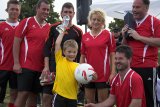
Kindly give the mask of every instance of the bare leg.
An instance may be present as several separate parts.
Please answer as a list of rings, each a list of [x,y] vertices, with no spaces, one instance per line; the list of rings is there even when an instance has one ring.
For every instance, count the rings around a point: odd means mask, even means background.
[[[10,103],[14,104],[17,97],[18,92],[17,89],[10,89]]]
[[[30,92],[26,91],[20,91],[19,93],[18,91],[18,95],[17,98],[15,102],[15,106],[18,107],[24,107],[28,98]]]
[[[26,107],[36,107],[37,103],[37,94],[31,93],[30,93],[28,98],[27,101]]]
[[[85,96],[87,103],[95,103],[95,92],[96,90],[95,89],[85,88]]]
[[[52,107],[52,101],[53,95],[49,94],[47,94],[43,93],[42,100],[42,107]]]
[[[102,102],[107,99],[109,94],[109,90],[106,88],[102,88],[104,89],[97,89],[98,95],[98,101],[99,103]]]

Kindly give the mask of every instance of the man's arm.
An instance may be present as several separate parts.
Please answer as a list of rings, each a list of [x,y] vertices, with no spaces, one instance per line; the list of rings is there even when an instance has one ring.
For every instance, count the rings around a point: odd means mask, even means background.
[[[51,49],[52,51],[52,47],[54,43],[54,38],[55,40],[54,35],[55,30],[53,29],[56,29],[52,26],[50,29],[50,31],[48,37],[49,37],[46,41],[44,47],[44,57],[45,55],[44,60],[44,67],[42,71],[43,73],[43,71],[45,72],[48,71],[46,72],[50,71],[49,66],[49,59],[52,54]]]
[[[13,56],[14,62],[13,71],[17,72],[15,73],[20,73],[21,71],[21,67],[19,61],[20,48],[20,44],[22,40],[21,38],[16,37],[14,38],[13,49]]]
[[[115,59],[115,52],[111,52],[110,54],[110,58],[111,68],[111,74],[109,78],[110,80],[113,79],[113,78],[116,74]]]
[[[85,107],[110,107],[114,105],[116,101],[116,96],[111,94],[110,93],[109,98],[107,98],[104,102],[96,104],[90,103],[85,105]]]
[[[138,34],[135,30],[132,29],[128,30],[128,26],[126,25],[122,28],[122,32],[121,30],[123,38],[122,43],[122,44],[126,44],[127,43],[125,37],[124,38],[124,33],[128,31],[128,33],[131,35],[128,35],[134,38],[134,39],[142,42],[148,45],[153,46],[160,46],[160,38],[155,38],[142,36]]]
[[[80,63],[85,63],[85,55],[81,54],[80,59]]]
[[[45,57],[44,60],[44,67],[43,72],[46,72],[50,71],[49,66],[49,57]]]
[[[154,38],[150,37],[149,39],[149,37],[145,37],[138,34],[135,30],[131,29],[132,30],[128,30],[128,33],[130,33],[130,37],[131,36],[136,40],[140,41],[146,44],[153,46],[160,46],[160,38]]]
[[[130,104],[129,107],[141,107],[142,103],[142,99],[132,99]]]

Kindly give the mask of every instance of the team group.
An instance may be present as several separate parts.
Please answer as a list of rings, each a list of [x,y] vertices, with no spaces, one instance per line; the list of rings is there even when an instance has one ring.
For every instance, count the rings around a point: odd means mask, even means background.
[[[64,22],[57,22],[53,24],[46,23],[46,19],[49,15],[50,7],[48,0],[38,0],[36,7],[36,15],[32,17],[26,18],[18,22],[18,18],[20,14],[21,6],[17,0],[8,0],[6,12],[8,13],[8,17],[5,22],[0,23],[0,103],[2,104],[5,97],[6,89],[9,80],[10,94],[10,102],[8,103],[8,107],[36,107],[37,103],[37,95],[42,92],[42,107],[77,107],[77,95],[79,86],[74,76],[74,72],[79,63],[87,63],[93,66],[96,73],[93,75],[93,79],[90,83],[83,85],[84,89],[86,102],[85,107],[110,107],[114,105],[118,107],[159,107],[156,92],[156,80],[158,72],[158,48],[160,45],[160,20],[155,17],[148,14],[150,0],[133,0],[132,10],[133,16],[136,23],[135,29],[131,29],[127,24],[121,29],[122,38],[122,42],[120,46],[116,46],[114,35],[109,31],[105,29],[106,18],[103,10],[95,9],[90,11],[88,17],[88,28],[91,30],[83,35],[82,30],[72,23],[72,18],[74,17],[75,13],[72,3],[68,2],[64,3],[60,12],[61,17],[68,16],[70,17],[69,23],[64,29],[64,31],[60,32],[55,28]],[[40,84],[39,78],[43,76],[40,74],[47,75],[52,72],[55,76],[54,84]],[[129,35],[129,39],[125,37],[126,31]]]

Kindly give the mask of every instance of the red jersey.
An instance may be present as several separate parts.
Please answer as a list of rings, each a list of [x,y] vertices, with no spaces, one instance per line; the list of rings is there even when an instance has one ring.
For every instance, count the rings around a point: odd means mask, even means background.
[[[111,88],[110,92],[113,96],[114,94],[116,98],[116,103],[117,107],[129,107],[130,104],[132,99],[142,99],[142,106],[140,107],[146,107],[145,94],[144,92],[143,81],[139,74],[138,74],[134,71],[130,69],[125,75],[123,80],[121,80],[121,78],[119,74],[117,74],[115,78],[113,80],[111,84]]]
[[[152,46],[150,46],[140,41],[134,40],[130,40],[126,42],[128,43],[127,44],[133,49],[133,55],[131,65],[131,67],[157,67],[158,61],[158,47]],[[160,38],[160,20],[159,20],[152,16],[149,15],[145,17],[144,21],[142,21],[142,23],[134,29],[139,33],[137,34],[140,34],[142,36],[153,38]]]
[[[16,26],[20,23],[18,22],[14,23],[10,23],[6,21],[1,23],[0,24],[0,70],[4,70],[11,71],[13,70],[13,54],[12,50],[14,37],[15,31]]]
[[[114,38],[110,32],[106,30],[103,30],[95,37],[92,36],[90,32],[87,33],[82,36],[82,43],[81,52],[84,56],[85,55],[87,63],[91,65],[94,69],[98,76],[98,80],[97,78],[96,82],[104,82],[108,81],[110,74],[110,53],[115,51],[115,42]]]
[[[47,38],[50,27],[50,25],[48,23],[42,26],[39,24],[35,18],[36,17],[29,17],[31,18],[27,18],[23,20],[22,20],[18,27],[17,27],[15,35],[16,37],[21,38],[23,39],[21,43],[20,54],[20,63],[22,68],[28,68],[28,69],[36,71],[41,72],[44,66],[44,59],[43,50],[46,38]]]

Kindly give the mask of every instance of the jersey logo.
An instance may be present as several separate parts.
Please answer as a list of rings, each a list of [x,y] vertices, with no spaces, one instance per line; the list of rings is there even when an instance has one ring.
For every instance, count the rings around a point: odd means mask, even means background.
[[[116,86],[119,86],[119,83],[116,83]]]
[[[34,25],[32,25],[32,28],[36,28],[36,26]]]
[[[149,76],[147,80],[152,80],[151,76],[150,78]]]
[[[87,38],[86,39],[85,41],[89,41],[91,39]]]
[[[9,28],[6,28],[3,30],[8,31],[9,31]]]

